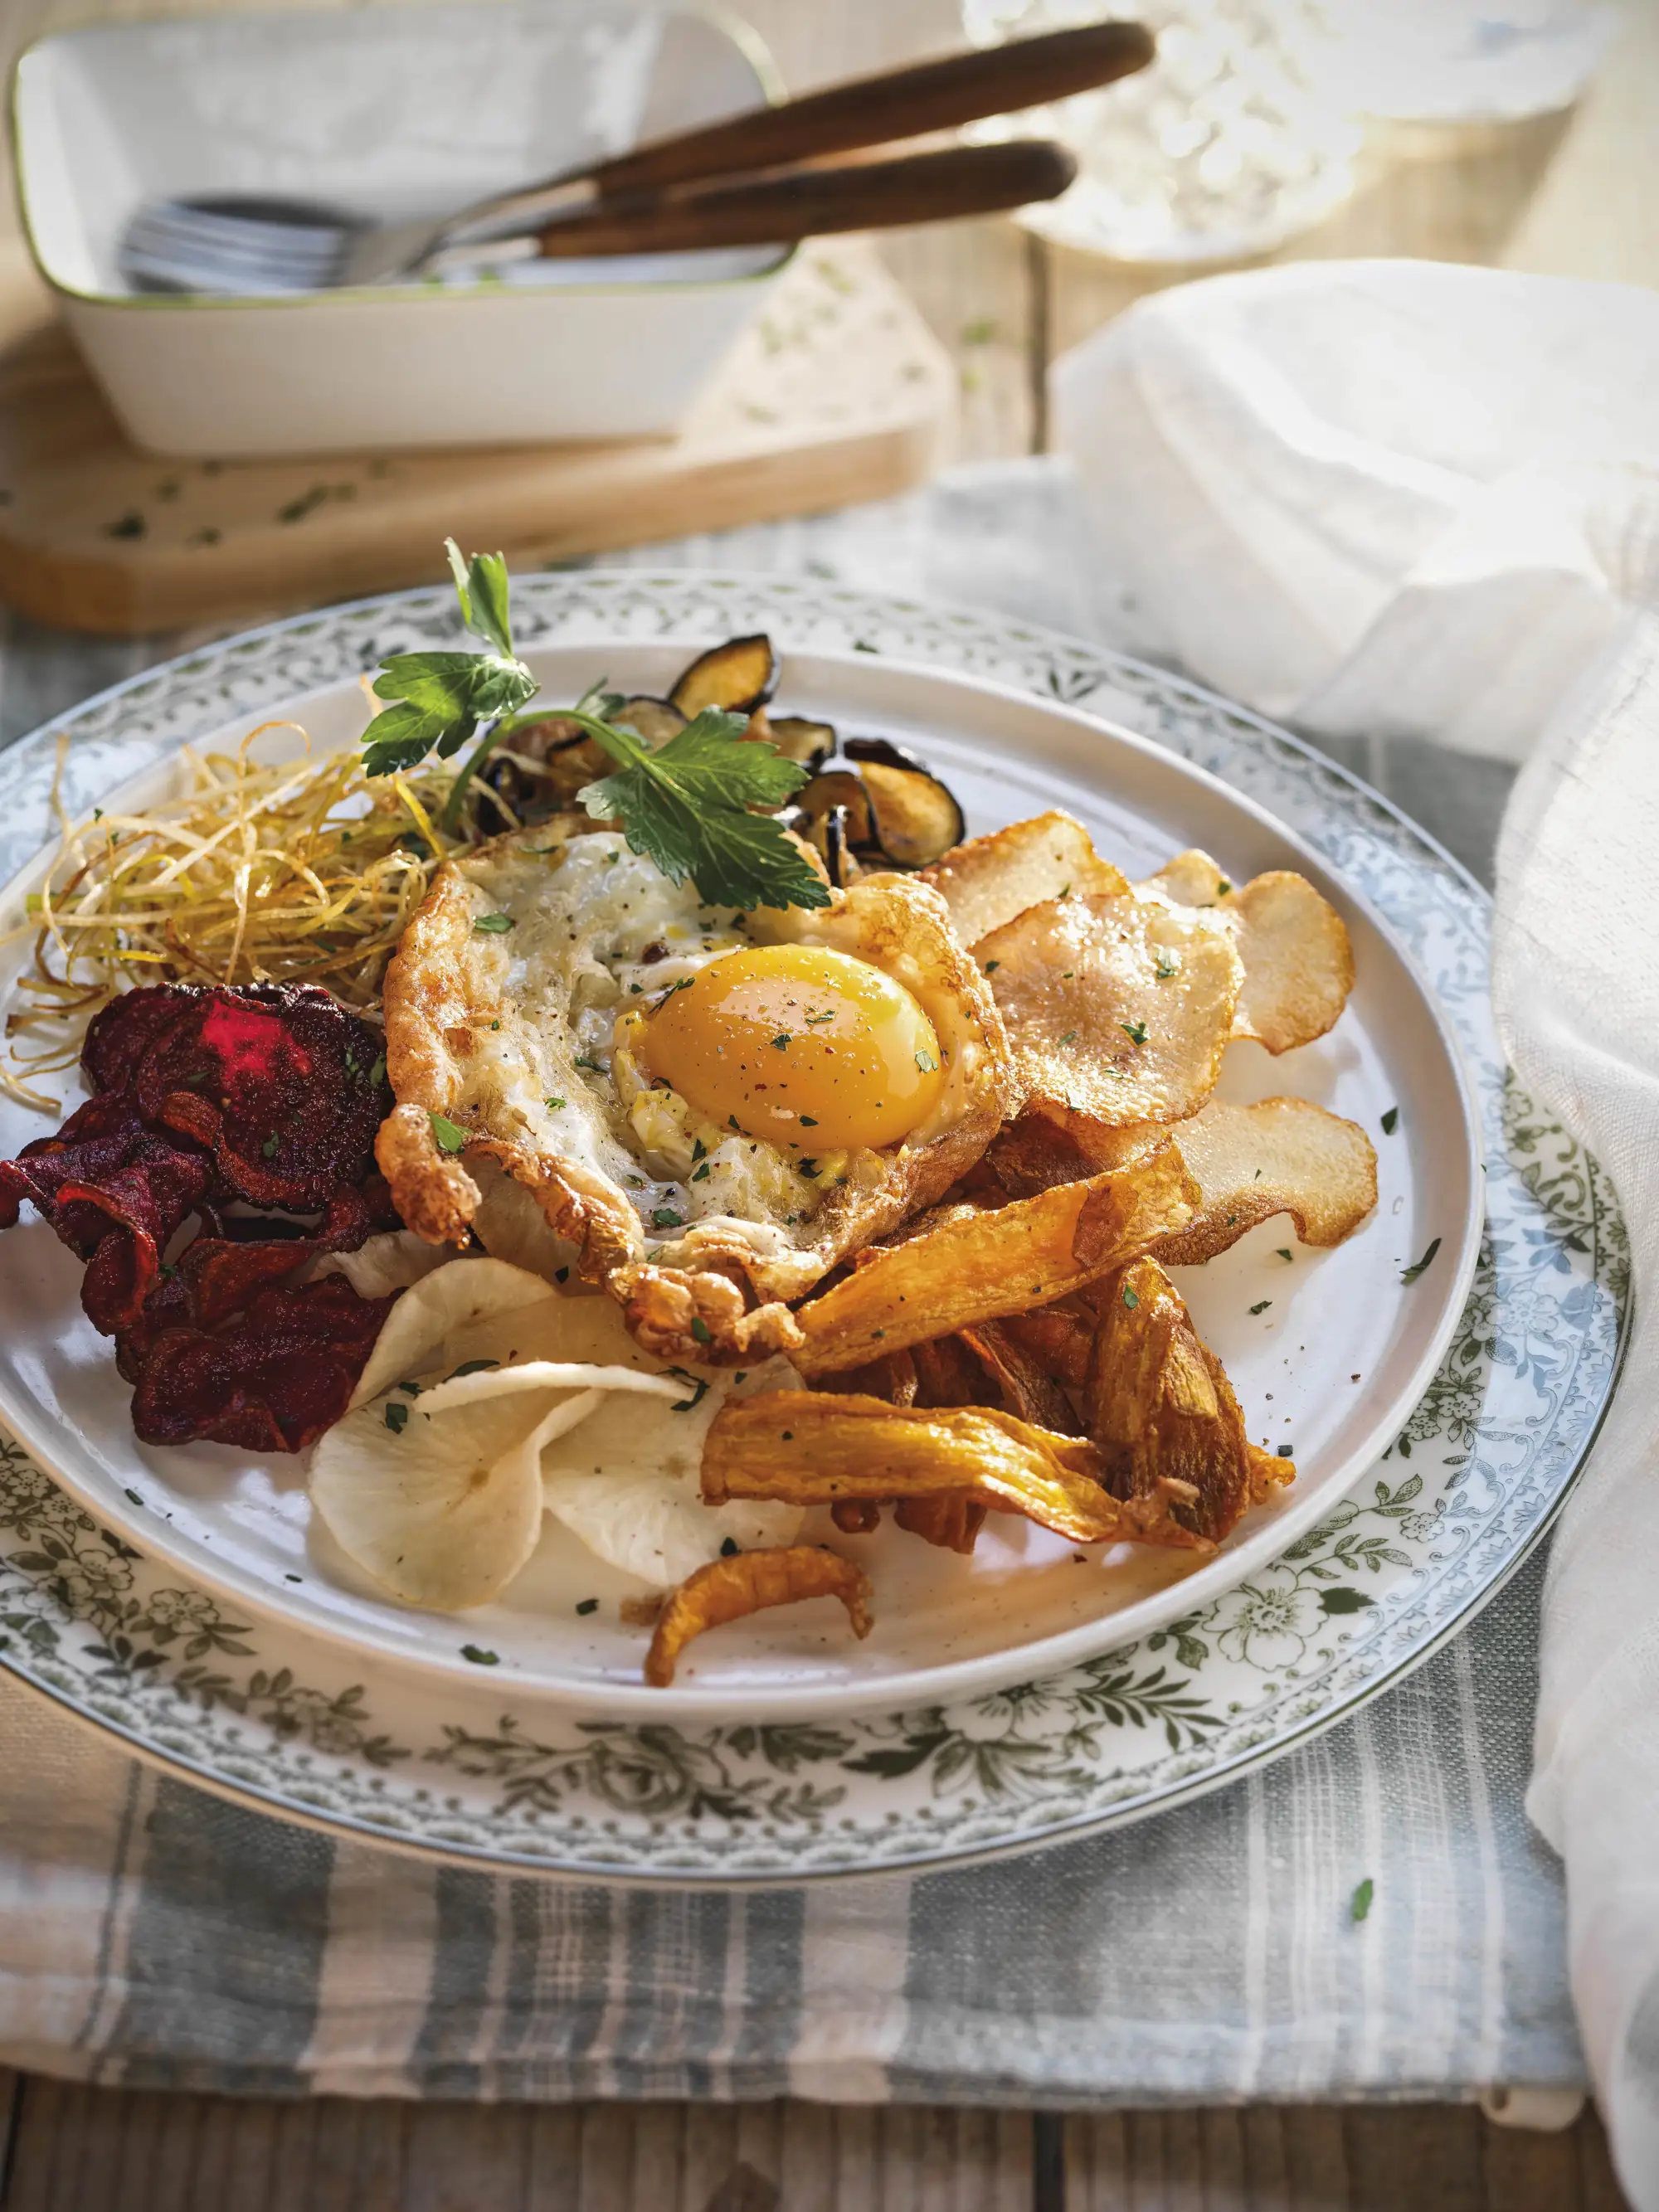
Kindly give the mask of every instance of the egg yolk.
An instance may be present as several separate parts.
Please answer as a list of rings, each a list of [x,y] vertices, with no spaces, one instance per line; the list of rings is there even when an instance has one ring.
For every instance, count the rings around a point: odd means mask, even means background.
[[[649,1074],[664,1079],[708,1119],[758,1139],[811,1152],[854,1146],[878,1148],[897,1143],[927,1118],[941,1097],[945,1081],[938,1036],[921,1006],[902,985],[866,962],[823,948],[785,944],[744,950],[713,960],[659,1005],[646,1023],[639,1055]]]

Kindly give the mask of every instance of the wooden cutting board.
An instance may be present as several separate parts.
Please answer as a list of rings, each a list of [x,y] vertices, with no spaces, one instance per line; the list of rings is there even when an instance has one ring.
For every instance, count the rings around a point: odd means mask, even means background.
[[[0,599],[42,622],[105,635],[133,635],[273,615],[439,578],[446,535],[528,565],[888,496],[927,477],[949,457],[955,433],[957,377],[947,356],[867,243],[844,240],[804,248],[677,438],[661,441],[243,462],[159,459],[128,444],[25,260],[0,260]]]

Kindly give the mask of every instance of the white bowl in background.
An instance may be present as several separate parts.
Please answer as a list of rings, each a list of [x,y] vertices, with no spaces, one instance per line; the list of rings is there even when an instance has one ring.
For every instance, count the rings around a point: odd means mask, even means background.
[[[444,211],[673,130],[741,111],[779,93],[769,57],[747,27],[672,0],[495,0],[491,3],[138,21],[89,27],[43,38],[21,57],[14,84],[14,146],[26,235],[36,263],[127,433],[143,447],[183,456],[247,458],[334,451],[613,439],[668,434],[675,428],[789,258],[782,248],[528,264],[412,283],[269,298],[148,295],[129,289],[117,267],[117,245],[131,212],[150,198],[218,190],[311,196],[390,218]]]

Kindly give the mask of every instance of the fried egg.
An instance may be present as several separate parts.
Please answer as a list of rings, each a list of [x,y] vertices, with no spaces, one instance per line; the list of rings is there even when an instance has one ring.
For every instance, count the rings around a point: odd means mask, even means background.
[[[518,1259],[556,1279],[562,1265],[618,1297],[641,1344],[668,1358],[747,1358],[796,1341],[787,1307],[839,1260],[939,1196],[979,1157],[1012,1104],[1011,1054],[989,986],[955,937],[942,898],[911,877],[870,875],[819,909],[714,909],[586,817],[568,817],[497,840],[447,865],[405,933],[386,980],[387,1064],[398,1108],[382,1130],[378,1158],[406,1223],[428,1242],[458,1242],[473,1229],[486,1246],[499,1219]],[[535,1199],[539,1238],[526,1236],[522,1197],[501,1194],[501,1174]]]

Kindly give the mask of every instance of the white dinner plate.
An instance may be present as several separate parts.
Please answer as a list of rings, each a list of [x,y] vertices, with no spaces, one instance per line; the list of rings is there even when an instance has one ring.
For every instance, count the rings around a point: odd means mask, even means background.
[[[0,1491],[0,1626],[30,1678],[210,1780],[450,1850],[673,1878],[767,1878],[997,1849],[1200,1787],[1337,1714],[1425,1651],[1514,1564],[1576,1465],[1611,1380],[1620,1315],[1618,1215],[1589,1164],[1504,1093],[1486,1005],[1483,897],[1418,831],[1316,755],[1172,678],[1016,625],[889,605],[820,586],[632,574],[530,579],[515,588],[520,629],[550,701],[574,696],[600,674],[631,690],[659,690],[693,649],[737,630],[768,627],[785,652],[781,707],[915,744],[958,791],[975,831],[1060,804],[1132,875],[1201,843],[1236,881],[1276,866],[1301,869],[1343,910],[1356,941],[1357,989],[1333,1035],[1276,1061],[1254,1045],[1230,1049],[1224,1096],[1304,1095],[1364,1124],[1379,1150],[1380,1206],[1347,1246],[1314,1255],[1279,1219],[1178,1284],[1234,1381],[1253,1437],[1294,1447],[1299,1479],[1206,1563],[1125,1547],[1084,1555],[1030,1525],[994,1516],[969,1561],[884,1533],[844,1542],[872,1567],[878,1626],[857,1645],[830,1603],[767,1613],[696,1644],[670,1692],[640,1684],[643,1635],[617,1619],[626,1583],[556,1530],[500,1603],[457,1619],[414,1612],[377,1595],[314,1528],[300,1462],[205,1446],[151,1451],[136,1444],[108,1348],[80,1316],[77,1266],[39,1223],[0,1237],[0,1414],[74,1508],[18,1458]],[[295,714],[326,748],[360,732],[359,668],[453,627],[443,595],[427,592],[336,611],[209,648],[69,716],[70,806],[159,788],[183,738],[222,746],[272,714]],[[39,846],[50,732],[13,751],[0,862]],[[1483,1196],[1507,1234],[1478,1279]],[[12,1151],[44,1125],[8,1105],[0,1142]],[[1524,1292],[1526,1345],[1517,1356],[1498,1309]],[[1510,1437],[1495,1460],[1480,1442],[1493,1422]]]

